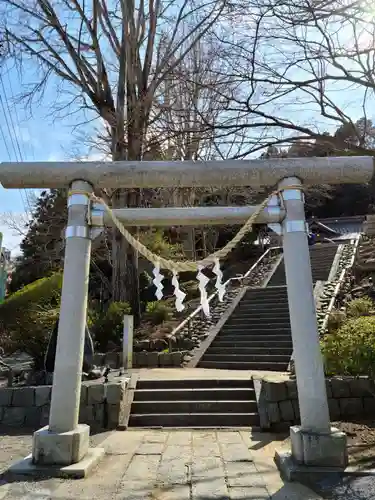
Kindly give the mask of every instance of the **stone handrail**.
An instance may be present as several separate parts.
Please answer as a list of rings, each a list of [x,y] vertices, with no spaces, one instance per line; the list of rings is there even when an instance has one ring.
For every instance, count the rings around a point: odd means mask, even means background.
[[[240,281],[245,279],[249,277],[253,272],[264,260],[271,252],[276,250],[280,250],[282,247],[278,246],[274,246],[267,249],[259,258],[249,269],[244,275],[233,277],[228,279],[224,284],[227,286],[233,281]],[[202,312],[202,306],[200,305],[184,320],[169,334],[168,339],[172,339],[185,327],[189,327],[191,320],[201,312]],[[217,290],[208,297],[209,304],[218,294]]]
[[[358,251],[359,243],[361,236],[360,234],[355,240],[353,250],[352,257],[348,265],[341,270],[340,276],[337,282],[331,299],[328,306],[324,320],[322,325],[321,332],[325,332],[327,327],[329,318],[335,305],[337,298],[342,286],[345,281],[346,276],[349,270],[353,267],[356,257]]]

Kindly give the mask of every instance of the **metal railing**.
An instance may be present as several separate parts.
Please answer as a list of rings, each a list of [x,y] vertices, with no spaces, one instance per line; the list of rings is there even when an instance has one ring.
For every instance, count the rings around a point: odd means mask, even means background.
[[[274,246],[267,249],[259,258],[249,269],[244,275],[236,276],[228,279],[223,285],[227,286],[233,281],[241,281],[249,277],[258,266],[263,263],[264,259],[271,254],[275,250],[279,251],[282,247],[278,246]],[[190,333],[191,327],[191,322],[199,313],[203,313],[203,309],[201,305],[200,305],[184,320],[169,334],[168,339],[173,339],[183,328],[187,327]],[[217,290],[208,297],[209,304],[218,294]]]
[[[335,306],[336,301],[339,294],[342,286],[345,281],[347,273],[353,267],[356,257],[358,251],[359,243],[361,236],[360,234],[354,241],[354,246],[352,256],[349,264],[342,269],[340,276],[335,287],[333,295],[329,303],[322,325],[321,332],[323,333],[326,331],[330,315]]]

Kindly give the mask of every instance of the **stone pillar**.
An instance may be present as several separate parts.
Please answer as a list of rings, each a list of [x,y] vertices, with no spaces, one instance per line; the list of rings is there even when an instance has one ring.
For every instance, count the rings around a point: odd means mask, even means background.
[[[301,182],[296,178],[288,178],[280,182],[279,187],[286,212],[286,216],[282,224],[284,258],[294,356],[301,420],[301,427],[291,427],[292,449],[292,456],[298,462],[307,465],[343,465],[346,460],[346,447],[345,436],[341,433],[337,434],[330,426],[329,412],[327,398],[323,362],[320,347],[316,315],[307,232],[304,209],[304,196],[301,190],[288,186],[300,186]],[[334,450],[330,449],[333,435],[339,439],[340,443],[339,447]]]
[[[74,181],[71,187],[73,192],[68,199],[68,222],[66,230],[66,241],[63,282],[54,374],[49,425],[35,432],[33,438],[32,455],[12,468],[12,472],[35,473],[46,467],[52,475],[59,475],[62,468],[65,475],[84,476],[88,469],[93,466],[104,453],[103,449],[89,449],[89,425],[78,425],[86,318],[91,244],[90,233],[90,203],[89,196],[93,187],[85,181]],[[74,191],[83,191],[75,194]]]

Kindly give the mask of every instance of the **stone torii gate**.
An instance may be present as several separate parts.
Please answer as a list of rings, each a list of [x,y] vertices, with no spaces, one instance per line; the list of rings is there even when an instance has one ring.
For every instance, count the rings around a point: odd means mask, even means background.
[[[33,438],[32,454],[13,467],[14,472],[35,474],[47,468],[49,473],[71,475],[82,474],[101,458],[105,450],[89,448],[89,426],[78,424],[81,378],[87,302],[91,240],[98,228],[109,220],[98,207],[93,207],[90,195],[97,188],[206,187],[211,186],[277,186],[280,194],[258,217],[256,222],[281,223],[291,325],[301,420],[301,426],[291,427],[292,460],[302,465],[335,466],[346,466],[346,436],[331,427],[328,407],[323,366],[318,337],[304,208],[304,197],[300,187],[318,184],[365,183],[372,179],[374,162],[372,157],[340,157],[336,158],[302,158],[232,161],[184,162],[162,162],[0,163],[0,182],[4,188],[70,188],[68,199],[68,215],[61,308],[49,425],[35,432]],[[128,226],[146,225],[195,224],[244,222],[258,207],[199,207],[195,208],[141,209],[115,209],[116,217]]]

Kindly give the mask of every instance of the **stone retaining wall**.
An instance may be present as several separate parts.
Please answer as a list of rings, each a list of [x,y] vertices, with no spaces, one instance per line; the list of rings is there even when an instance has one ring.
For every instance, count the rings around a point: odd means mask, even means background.
[[[147,367],[151,368],[160,367],[177,367],[181,366],[184,357],[187,351],[165,352],[149,352],[145,351],[143,352],[133,352],[133,367],[136,368]],[[114,369],[117,369],[121,367],[122,359],[122,353],[114,352],[104,354],[102,353],[98,353],[94,355],[94,364],[97,366],[105,366],[107,365]]]
[[[48,424],[52,386],[39,386],[33,387],[0,388],[0,424],[15,427],[39,428]],[[92,382],[82,383],[80,407],[80,423],[89,424],[94,430],[105,429],[115,429],[121,421],[124,409],[123,405],[126,382],[122,382],[105,384]]]
[[[292,380],[278,382],[263,380],[254,380],[258,404],[261,423],[261,427],[265,429],[286,427],[294,424],[298,424],[300,419],[297,393],[296,382]],[[375,397],[371,395],[374,392],[373,385],[367,377],[360,377],[356,378],[348,377],[334,377],[336,378],[326,379],[326,384],[330,415],[332,421],[348,418],[359,417],[374,415],[375,411]]]

